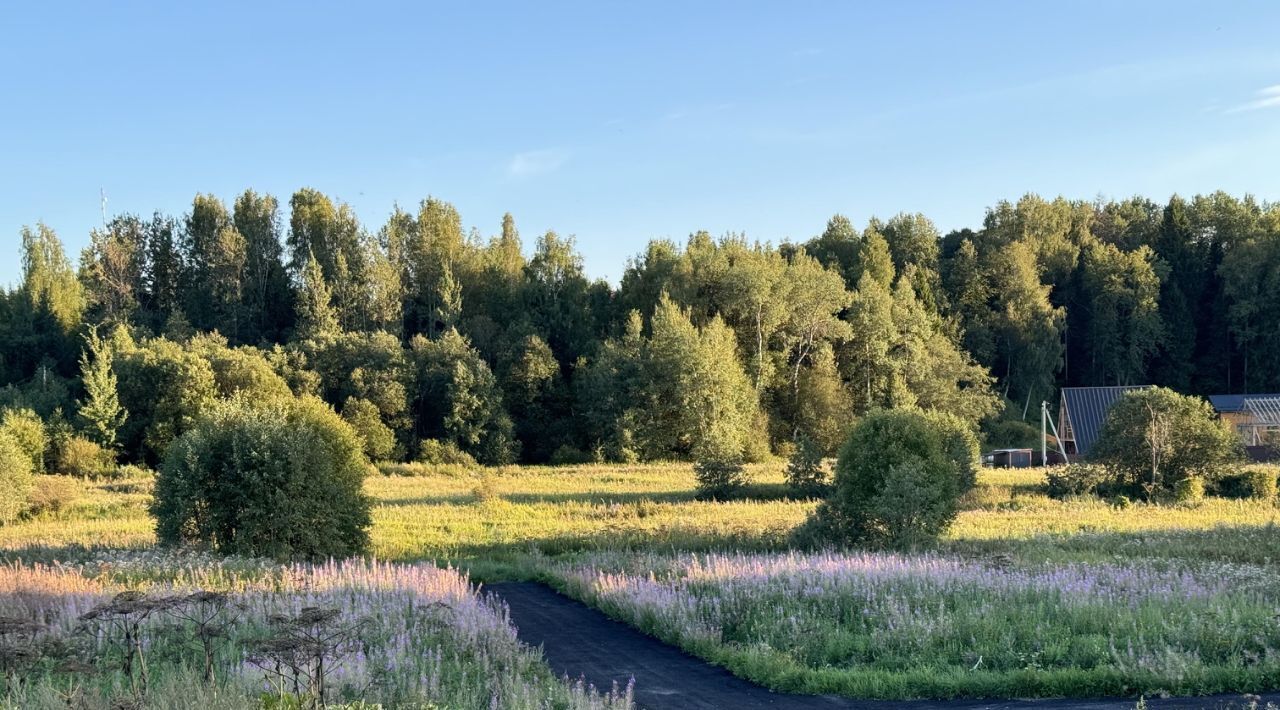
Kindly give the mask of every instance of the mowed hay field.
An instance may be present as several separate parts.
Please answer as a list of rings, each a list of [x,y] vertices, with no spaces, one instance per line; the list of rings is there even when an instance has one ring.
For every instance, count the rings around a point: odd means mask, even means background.
[[[375,500],[373,550],[379,560],[453,566],[476,582],[539,578],[633,625],[775,689],[883,698],[1076,696],[1257,691],[1280,686],[1280,510],[1273,501],[1212,499],[1184,505],[1120,504],[1093,498],[1055,500],[1046,496],[1042,470],[984,470],[951,530],[937,548],[908,555],[857,552],[802,554],[787,549],[790,533],[817,504],[787,495],[782,462],[751,466],[752,485],[735,500],[697,501],[689,464],[601,465],[474,470],[413,465],[388,466],[367,478],[366,489]],[[104,554],[94,548],[148,548],[154,543],[147,511],[149,480],[77,483],[75,496],[56,511],[0,529],[0,555],[27,562],[90,559]]]

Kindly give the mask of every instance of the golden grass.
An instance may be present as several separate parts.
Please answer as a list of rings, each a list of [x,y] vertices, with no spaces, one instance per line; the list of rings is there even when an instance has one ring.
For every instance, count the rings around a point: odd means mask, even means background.
[[[371,475],[365,487],[374,500],[373,553],[382,559],[472,561],[516,558],[531,552],[549,554],[596,549],[696,550],[729,549],[764,550],[785,547],[789,531],[803,520],[817,503],[788,497],[783,482],[783,462],[752,465],[752,485],[738,501],[712,502],[695,499],[692,465],[681,463],[555,467],[514,467],[472,472],[457,469],[402,466],[389,469],[418,475]],[[943,546],[1046,557],[1111,554],[1113,546],[1158,535],[1194,536],[1225,526],[1258,527],[1280,523],[1280,511],[1273,502],[1211,499],[1188,506],[1133,505],[1122,509],[1099,499],[1055,500],[1044,495],[1042,470],[983,470]],[[154,543],[146,480],[79,484],[79,498],[59,512],[0,527],[0,549],[81,547],[142,548]]]

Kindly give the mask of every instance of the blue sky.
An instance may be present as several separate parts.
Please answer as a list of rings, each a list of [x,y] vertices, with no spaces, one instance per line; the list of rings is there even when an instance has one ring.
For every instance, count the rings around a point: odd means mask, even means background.
[[[1136,2],[668,3],[234,4],[10,3],[0,23],[0,284],[16,282],[19,227],[43,219],[77,255],[99,218],[99,188],[106,189],[109,212],[183,212],[198,190],[230,199],[248,186],[286,200],[296,188],[309,185],[350,203],[370,230],[381,224],[395,203],[410,207],[429,194],[457,204],[466,225],[494,234],[504,211],[513,212],[527,244],[547,228],[576,236],[590,274],[614,279],[651,237],[684,238],[691,230],[740,231],[759,240],[807,239],[836,211],[863,223],[870,216],[922,210],[944,230],[980,224],[986,206],[1027,192],[1074,197],[1186,194],[1217,189],[1280,199],[1280,2]]]

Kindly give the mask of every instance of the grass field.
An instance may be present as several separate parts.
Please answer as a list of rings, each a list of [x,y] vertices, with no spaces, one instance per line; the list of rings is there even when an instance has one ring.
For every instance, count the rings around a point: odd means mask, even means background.
[[[1120,507],[1098,499],[1054,500],[1044,495],[1042,471],[985,471],[944,541],[923,556],[797,556],[786,550],[789,533],[817,503],[787,497],[780,462],[753,466],[753,484],[737,501],[697,501],[688,464],[506,468],[483,472],[394,465],[367,479],[367,491],[375,498],[373,552],[382,561],[453,565],[476,580],[542,578],[624,620],[774,688],[870,697],[1039,696],[1260,690],[1280,686],[1280,580],[1273,568],[1280,555],[1280,511],[1273,502],[1214,499],[1177,507],[1136,504]],[[80,483],[75,500],[56,512],[0,528],[0,557],[30,561],[93,560],[106,550],[149,548],[153,543],[146,480]],[[520,681],[548,693],[531,670]]]

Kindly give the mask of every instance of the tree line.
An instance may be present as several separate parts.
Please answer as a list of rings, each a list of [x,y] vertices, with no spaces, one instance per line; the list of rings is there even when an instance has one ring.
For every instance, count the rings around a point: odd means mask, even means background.
[[[630,260],[618,286],[587,276],[573,239],[547,231],[527,250],[509,214],[495,236],[467,230],[453,205],[429,197],[413,212],[397,207],[377,230],[362,225],[349,206],[313,189],[298,190],[285,205],[249,189],[228,205],[212,195],[197,195],[186,215],[118,216],[96,230],[74,266],[54,231],[42,224],[21,230],[22,282],[0,295],[0,408],[33,412],[50,426],[78,432],[130,462],[155,464],[166,446],[219,400],[243,394],[317,395],[359,432],[367,455],[376,459],[462,457],[486,463],[687,458],[756,459],[800,440],[832,454],[857,418],[874,409],[915,408],[949,413],[985,432],[990,443],[1012,445],[1031,437],[1035,407],[1065,385],[1157,384],[1196,394],[1280,390],[1280,207],[1222,193],[1184,198],[1075,201],[1027,196],[990,207],[980,228],[942,233],[921,213],[869,220],[863,228],[836,214],[812,240],[775,245],[697,231],[682,244],[657,239]]]

